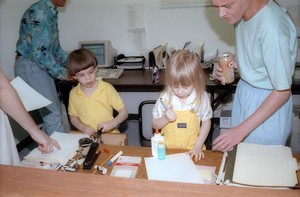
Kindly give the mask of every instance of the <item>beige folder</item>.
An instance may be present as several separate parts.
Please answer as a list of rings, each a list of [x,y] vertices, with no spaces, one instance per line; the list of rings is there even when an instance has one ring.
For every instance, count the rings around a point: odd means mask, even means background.
[[[274,187],[294,187],[297,183],[297,177],[296,173],[297,167],[297,162],[295,158],[293,158],[291,148],[289,147],[278,145],[263,145],[244,143],[240,143],[237,148],[234,167],[232,181],[234,183],[253,186]]]

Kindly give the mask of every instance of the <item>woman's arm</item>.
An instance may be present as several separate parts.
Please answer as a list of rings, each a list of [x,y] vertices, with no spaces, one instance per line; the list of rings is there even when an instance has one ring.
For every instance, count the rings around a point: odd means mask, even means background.
[[[60,148],[59,144],[48,136],[42,131],[40,130],[26,110],[23,105],[17,93],[13,87],[11,85],[8,79],[5,75],[1,69],[0,70],[0,107],[8,114],[25,129],[36,142],[39,143],[39,150],[44,153],[52,152],[54,149],[54,147],[60,149]],[[3,132],[5,131],[0,131]]]

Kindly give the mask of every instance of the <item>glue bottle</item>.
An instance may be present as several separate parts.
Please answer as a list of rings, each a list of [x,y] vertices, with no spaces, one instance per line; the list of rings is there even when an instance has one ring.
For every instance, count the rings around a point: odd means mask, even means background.
[[[160,160],[164,160],[166,157],[166,151],[165,147],[164,142],[160,141],[158,144],[158,150],[157,148],[158,154],[158,159]]]
[[[158,146],[159,142],[164,142],[164,137],[159,133],[158,129],[156,129],[153,137],[151,137],[151,143],[152,153],[153,157],[158,158]]]

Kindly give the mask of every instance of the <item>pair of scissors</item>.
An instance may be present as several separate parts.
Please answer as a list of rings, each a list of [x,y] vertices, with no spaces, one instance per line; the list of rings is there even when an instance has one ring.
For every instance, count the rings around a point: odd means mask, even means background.
[[[104,144],[103,140],[102,139],[102,128],[98,130],[92,137],[93,142],[97,142],[99,144]]]

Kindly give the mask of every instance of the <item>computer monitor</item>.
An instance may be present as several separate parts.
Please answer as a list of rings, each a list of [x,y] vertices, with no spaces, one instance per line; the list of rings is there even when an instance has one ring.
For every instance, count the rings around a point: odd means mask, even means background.
[[[94,53],[97,59],[99,68],[100,67],[110,67],[114,65],[114,58],[117,54],[117,50],[112,47],[111,41],[107,40],[95,40],[91,41],[79,41],[79,48],[83,48],[88,49]]]

